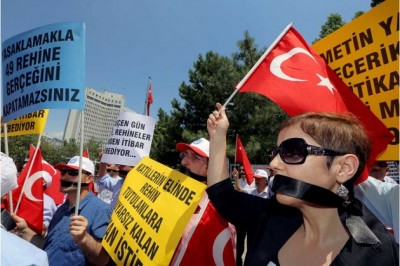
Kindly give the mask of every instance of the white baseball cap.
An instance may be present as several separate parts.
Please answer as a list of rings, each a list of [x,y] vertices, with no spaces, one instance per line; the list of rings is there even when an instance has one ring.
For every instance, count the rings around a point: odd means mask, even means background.
[[[57,169],[59,170],[62,169],[73,169],[78,170],[79,168],[79,162],[80,156],[74,156],[69,160],[67,164],[58,164],[53,167]],[[92,174],[94,174],[94,164],[89,158],[83,157],[82,158],[82,170],[83,170]]]
[[[189,149],[201,156],[204,157],[208,158],[209,156],[209,142],[208,140],[204,138],[200,138],[200,139],[194,141],[190,144],[184,143],[178,143],[177,142],[176,147],[180,152],[184,152],[188,150]]]
[[[254,177],[257,178],[266,178],[264,179],[268,180],[268,176],[269,177],[267,172],[266,171],[261,169],[257,169],[254,174]]]
[[[12,159],[5,154],[1,152],[0,160],[1,178],[1,198],[5,195],[10,191],[18,187],[17,180],[17,169],[15,164]]]

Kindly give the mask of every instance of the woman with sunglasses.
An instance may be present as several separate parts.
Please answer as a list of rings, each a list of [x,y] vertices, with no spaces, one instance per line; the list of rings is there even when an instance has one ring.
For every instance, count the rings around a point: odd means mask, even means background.
[[[270,166],[275,174],[273,189],[276,195],[270,199],[263,199],[235,191],[230,183],[226,163],[226,134],[229,124],[224,108],[219,103],[216,110],[209,117],[207,124],[210,140],[210,156],[208,172],[208,195],[215,207],[225,219],[237,226],[244,226],[248,228],[248,248],[244,265],[398,265],[398,247],[393,237],[376,218],[354,196],[353,186],[357,178],[361,175],[369,156],[371,145],[367,135],[358,121],[352,116],[324,113],[309,113],[290,118],[281,126],[277,141],[278,146],[272,153]]]

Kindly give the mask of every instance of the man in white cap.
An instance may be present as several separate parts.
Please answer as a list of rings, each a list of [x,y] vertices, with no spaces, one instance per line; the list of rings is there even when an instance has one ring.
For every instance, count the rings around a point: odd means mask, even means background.
[[[110,258],[107,253],[102,247],[101,242],[111,217],[111,207],[93,194],[89,189],[89,183],[93,182],[94,164],[90,159],[85,157],[75,156],[69,160],[68,164],[59,164],[54,167],[61,172],[61,184],[60,191],[68,195],[66,202],[59,207],[51,220],[45,240],[39,236],[27,226],[25,220],[15,215],[13,217],[17,224],[17,233],[27,240],[33,242],[38,246],[44,248],[48,255],[50,265],[86,265],[102,263],[107,264]],[[79,161],[82,158],[82,172],[80,184],[81,188],[79,196],[79,206],[78,215],[74,215],[77,202],[77,196]]]
[[[268,174],[265,170],[259,169],[257,169],[254,174],[256,188],[251,191],[250,194],[253,195],[264,198],[268,198],[269,193],[268,192],[269,188],[268,187],[268,178],[269,178]]]
[[[45,266],[49,265],[46,252],[36,247],[30,243],[14,234],[7,231],[1,223],[1,266],[26,265],[36,265]],[[12,159],[3,153],[2,152],[0,158],[1,180],[1,198],[9,192],[17,187],[17,169]],[[2,217],[7,214],[2,213]]]
[[[189,222],[172,258],[170,265],[187,265],[191,264],[202,265],[235,265],[235,232],[233,227],[217,213],[208,198],[207,193],[204,193],[196,211]],[[176,148],[180,151],[181,165],[184,167],[183,172],[187,175],[203,183],[207,183],[207,169],[209,153],[209,141],[204,138],[201,138],[189,144],[185,143],[177,143]]]

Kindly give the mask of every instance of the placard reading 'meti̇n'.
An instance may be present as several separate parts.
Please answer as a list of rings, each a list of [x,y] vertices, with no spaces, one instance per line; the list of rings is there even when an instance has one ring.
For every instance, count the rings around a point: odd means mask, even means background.
[[[85,77],[85,24],[76,22],[54,24],[34,29],[17,35],[3,42],[2,53],[3,103],[2,103],[4,122],[41,109],[84,109]]]
[[[313,48],[319,53],[336,73],[387,127],[395,137],[389,145],[386,151],[377,158],[381,160],[399,160],[399,144],[400,140],[399,127],[399,0],[387,0],[370,10],[314,44]]]
[[[152,142],[155,125],[155,119],[151,117],[130,112],[121,112],[116,121],[103,153],[101,161],[103,162],[134,166],[144,157],[149,156]]]
[[[176,247],[207,186],[195,180],[146,157],[138,163],[125,180],[108,227],[101,243],[117,265],[168,265],[174,253]]]

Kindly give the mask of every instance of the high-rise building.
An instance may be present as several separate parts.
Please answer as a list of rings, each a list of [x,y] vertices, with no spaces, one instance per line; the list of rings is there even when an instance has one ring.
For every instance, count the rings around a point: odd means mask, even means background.
[[[106,91],[100,92],[92,88],[86,88],[85,93],[84,124],[84,138],[83,143],[87,143],[92,138],[99,141],[102,145],[104,147],[112,131],[114,123],[117,119],[120,112],[124,111],[133,112],[133,111],[125,107],[125,96],[121,94],[113,93]],[[63,140],[69,140],[73,138],[79,143],[80,141],[82,110],[70,110],[68,116],[63,136]]]

